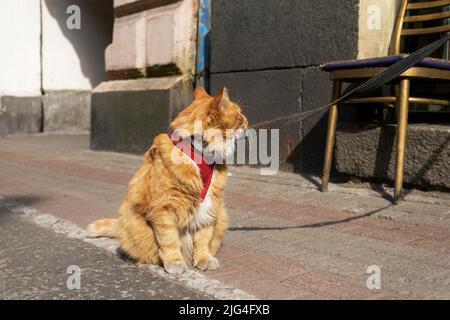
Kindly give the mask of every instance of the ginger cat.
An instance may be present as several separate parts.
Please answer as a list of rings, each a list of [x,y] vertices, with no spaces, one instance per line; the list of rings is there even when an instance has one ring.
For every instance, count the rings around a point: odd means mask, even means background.
[[[87,229],[92,237],[112,237],[118,239],[123,250],[136,262],[162,265],[169,274],[182,274],[190,265],[202,270],[216,270],[220,265],[215,256],[221,245],[222,239],[228,227],[228,217],[224,205],[224,189],[227,177],[227,164],[215,163],[208,167],[213,175],[205,178],[200,166],[171,139],[169,134],[163,133],[155,138],[152,145],[145,155],[144,162],[131,179],[127,195],[120,206],[118,218],[99,220],[90,224]],[[226,87],[215,97],[209,96],[204,89],[199,87],[194,91],[194,100],[171,124],[172,130],[184,141],[196,135],[196,125],[201,121],[201,141],[203,152],[211,158],[223,158],[234,153],[234,141],[243,136],[248,126],[248,122],[238,105],[230,101]],[[174,161],[176,157],[184,161]]]

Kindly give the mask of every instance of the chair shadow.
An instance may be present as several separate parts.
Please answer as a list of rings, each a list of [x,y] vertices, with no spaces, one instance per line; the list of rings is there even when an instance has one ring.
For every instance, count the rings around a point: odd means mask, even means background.
[[[396,133],[395,132],[395,127],[382,127],[377,151],[374,176],[380,179],[387,180],[389,168],[391,161],[391,157],[395,155],[394,150]],[[437,147],[431,155],[425,162],[425,163],[413,176],[410,182],[404,185],[417,186],[424,186],[425,184],[423,178],[426,174],[434,165],[449,144],[450,142],[450,137],[437,146]],[[371,183],[372,188],[380,194],[384,198],[392,202],[394,202],[393,196],[389,193],[385,191],[381,185],[375,183]],[[403,193],[403,197],[411,193],[413,189],[406,189]],[[406,148],[406,156],[409,154]],[[431,188],[432,189],[440,189],[438,188]],[[395,161],[393,161],[393,162],[395,166]]]
[[[386,177],[388,173],[390,160],[393,153],[395,141],[395,131],[394,127],[382,126],[378,142],[376,157],[374,167],[374,177]],[[381,184],[371,182],[370,185],[375,192],[379,193],[381,197],[393,203],[394,203],[394,197],[383,188]]]
[[[450,137],[448,137],[445,141],[441,143],[428,159],[425,165],[421,167],[419,171],[413,176],[412,180],[411,180],[413,185],[414,184],[421,183],[421,180],[425,175],[432,167],[436,162],[446,148],[450,143]],[[410,189],[404,191],[403,197],[411,193],[413,191]],[[439,188],[435,188],[433,189],[437,189]]]
[[[277,227],[230,227],[228,231],[271,231],[269,230],[275,231],[279,231],[293,229],[313,228],[317,228],[344,223],[347,223],[352,221],[369,217],[388,208],[393,205],[388,205],[388,206],[378,209],[369,212],[364,214],[340,220],[336,220],[320,222],[318,223],[295,226]]]
[[[314,175],[312,175],[304,173],[299,173],[300,177],[301,176],[309,182],[316,188],[320,191],[321,189],[321,183],[315,179],[314,180]]]
[[[383,126],[381,130],[378,143],[376,156],[373,175],[377,181],[373,179],[369,182],[371,189],[379,194],[382,198],[394,203],[393,195],[385,190],[380,181],[387,181],[390,183],[394,182],[390,179],[388,179],[389,167],[392,162],[395,166],[395,160],[391,162],[391,158],[395,156],[395,149],[396,130],[395,126]],[[422,166],[412,178],[410,182],[404,184],[411,186],[424,186],[425,184],[423,178],[426,174],[433,166],[445,150],[450,142],[450,138],[448,138],[437,147],[429,158],[425,161],[425,165]],[[411,193],[413,189],[406,189],[403,193],[403,197]],[[429,190],[439,190],[442,188],[427,186]],[[406,156],[409,154],[406,150]],[[379,179],[380,183],[377,182]]]

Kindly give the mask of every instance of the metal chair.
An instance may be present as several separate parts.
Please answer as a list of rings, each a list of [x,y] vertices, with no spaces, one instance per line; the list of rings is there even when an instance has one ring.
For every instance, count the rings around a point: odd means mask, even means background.
[[[389,53],[389,56],[367,59],[333,62],[324,65],[323,70],[330,72],[333,83],[332,101],[340,97],[343,82],[358,82],[374,76],[403,57],[401,45],[403,39],[425,35],[441,34],[450,31],[450,25],[446,24],[450,16],[450,11],[444,11],[422,14],[421,10],[437,9],[446,7],[450,5],[450,0],[414,2],[410,0],[403,0],[397,19]],[[429,79],[434,81],[445,80],[450,80],[450,61],[443,59],[427,58],[398,77],[399,82],[394,83],[395,89],[395,96],[369,97],[354,99],[345,103],[354,104],[393,104],[396,109],[396,120],[397,124],[396,135],[396,164],[394,194],[394,202],[398,202],[402,195],[403,189],[403,178],[409,107],[410,102],[430,105],[449,106],[450,102],[446,100],[410,96],[410,82],[419,79]],[[338,112],[338,108],[336,105],[330,108],[323,169],[322,184],[322,191],[327,192],[328,188],[334,145]],[[437,26],[425,27],[417,24],[432,22]]]

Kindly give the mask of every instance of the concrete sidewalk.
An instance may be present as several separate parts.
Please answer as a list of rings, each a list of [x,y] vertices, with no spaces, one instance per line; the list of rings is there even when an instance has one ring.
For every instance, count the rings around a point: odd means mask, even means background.
[[[36,224],[23,217],[24,213],[16,208],[10,208],[0,199],[0,256],[0,300],[21,299],[46,300],[59,299],[81,299],[85,300],[110,299],[141,299],[145,300],[162,299],[202,299],[210,299],[210,297],[199,292],[164,278],[116,258],[104,249],[96,247],[78,239],[70,238],[62,234]],[[78,272],[79,283],[75,278]]]
[[[429,298],[450,299],[450,193],[410,191],[401,205],[393,206],[388,198],[391,191],[375,186],[344,184],[331,186],[331,193],[319,193],[317,179],[284,173],[271,177],[259,176],[257,169],[233,168],[226,194],[226,203],[230,214],[231,226],[219,255],[222,267],[216,271],[203,274],[263,299],[368,299]],[[0,195],[4,198],[71,221],[83,227],[93,220],[102,217],[114,217],[121,200],[125,194],[130,177],[141,161],[142,157],[129,155],[88,151],[88,135],[32,135],[4,138],[0,139]],[[366,284],[368,277],[367,268],[374,265],[381,269],[381,290],[369,290]]]

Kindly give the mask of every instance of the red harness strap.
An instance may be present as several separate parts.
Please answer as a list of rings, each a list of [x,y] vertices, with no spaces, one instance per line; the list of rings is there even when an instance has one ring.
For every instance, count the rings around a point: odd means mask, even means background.
[[[204,158],[202,154],[201,154],[196,150],[188,139],[183,140],[179,140],[175,139],[174,134],[170,132],[167,134],[175,146],[182,151],[188,156],[196,163],[199,170],[203,185],[202,191],[200,195],[201,202],[203,202],[205,198],[211,183],[214,169],[214,164],[208,164]]]

